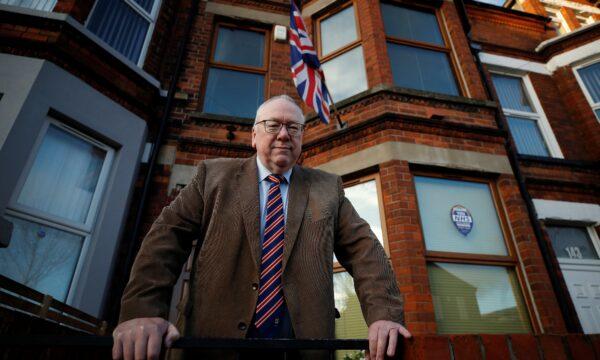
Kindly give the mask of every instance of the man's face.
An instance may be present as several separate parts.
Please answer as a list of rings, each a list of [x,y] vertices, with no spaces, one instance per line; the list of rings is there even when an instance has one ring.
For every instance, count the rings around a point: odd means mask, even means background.
[[[265,131],[264,123],[259,123],[253,127],[252,138],[252,147],[256,149],[258,157],[261,161],[272,173],[281,174],[292,168],[300,156],[302,144],[302,130],[294,136],[289,134],[285,126],[282,126],[277,134],[272,134]],[[265,120],[274,120],[284,124],[292,122],[297,122],[302,123],[303,119],[299,118],[299,113],[297,108],[287,101],[283,100],[274,100],[263,107],[258,122]]]

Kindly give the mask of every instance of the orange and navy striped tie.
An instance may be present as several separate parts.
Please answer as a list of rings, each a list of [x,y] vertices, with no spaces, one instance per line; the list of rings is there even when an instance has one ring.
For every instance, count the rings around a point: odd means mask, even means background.
[[[271,184],[267,197],[267,201],[265,209],[266,216],[262,247],[262,252],[260,269],[259,294],[254,319],[254,324],[259,333],[266,335],[271,334],[275,325],[275,319],[279,318],[283,307],[284,301],[281,278],[282,274],[282,262],[283,256],[285,223],[283,202],[280,189],[280,183],[286,179],[282,176],[270,174],[267,179]]]

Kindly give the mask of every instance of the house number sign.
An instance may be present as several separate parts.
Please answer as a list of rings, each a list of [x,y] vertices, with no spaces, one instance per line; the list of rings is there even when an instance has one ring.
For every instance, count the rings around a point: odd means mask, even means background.
[[[456,205],[451,208],[450,214],[452,221],[457,229],[462,235],[467,236],[472,229],[474,224],[473,222],[473,218],[471,214],[467,208],[461,205]]]
[[[570,259],[583,259],[583,256],[581,251],[579,247],[575,246],[569,246],[564,248],[568,255]]]

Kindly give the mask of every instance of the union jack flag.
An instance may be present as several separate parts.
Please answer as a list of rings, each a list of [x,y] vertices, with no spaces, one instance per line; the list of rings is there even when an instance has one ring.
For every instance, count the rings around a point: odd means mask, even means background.
[[[290,27],[291,67],[292,74],[295,85],[300,96],[306,104],[314,109],[325,124],[329,124],[331,98],[326,86],[322,69],[312,42],[309,37],[300,12],[293,0],[291,0]]]

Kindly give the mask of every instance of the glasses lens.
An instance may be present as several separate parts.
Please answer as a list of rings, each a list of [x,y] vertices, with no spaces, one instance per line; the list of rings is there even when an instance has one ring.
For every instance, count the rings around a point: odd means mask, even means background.
[[[271,120],[267,120],[264,124],[265,124],[265,128],[267,132],[272,133],[278,133],[281,127],[281,125],[279,122]]]

